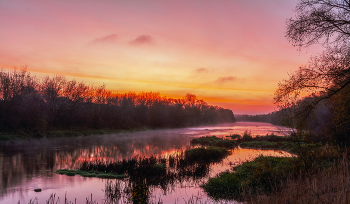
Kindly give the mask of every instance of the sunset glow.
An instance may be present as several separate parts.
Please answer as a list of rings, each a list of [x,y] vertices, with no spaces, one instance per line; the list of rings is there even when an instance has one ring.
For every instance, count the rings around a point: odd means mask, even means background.
[[[7,69],[19,68],[26,65],[31,73],[39,78],[44,76],[57,74],[98,86],[106,83],[106,89],[118,92],[158,92],[165,97],[180,98],[191,92],[209,104],[231,109],[234,114],[259,114],[274,111],[273,96],[278,83],[289,76],[288,74],[307,62],[310,56],[322,51],[316,47],[300,51],[289,43],[285,37],[285,20],[294,16],[295,0],[282,1],[278,0],[204,1],[44,1],[6,1],[0,1],[0,68]]]

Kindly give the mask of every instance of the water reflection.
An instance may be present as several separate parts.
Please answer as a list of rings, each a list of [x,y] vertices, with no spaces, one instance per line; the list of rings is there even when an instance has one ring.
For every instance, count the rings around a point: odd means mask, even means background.
[[[106,196],[107,188],[106,180],[95,178],[84,178],[79,176],[71,177],[54,174],[56,170],[61,168],[76,169],[84,160],[93,161],[99,160],[109,162],[117,161],[138,156],[160,155],[167,156],[186,148],[192,138],[207,135],[223,136],[235,133],[241,134],[246,130],[251,130],[253,134],[265,135],[278,132],[281,128],[265,123],[237,123],[191,128],[157,130],[114,134],[53,140],[28,141],[2,144],[0,146],[0,203],[17,203],[20,199],[21,203],[28,203],[30,199],[37,197],[40,203],[47,200],[51,193],[56,193],[62,200],[67,191],[67,198],[72,201],[77,198],[77,203],[83,202],[92,193],[95,200],[100,203],[101,199],[108,200]],[[180,197],[200,196],[209,200],[199,186],[198,180],[203,183],[209,176],[214,176],[219,172],[223,171],[247,159],[251,159],[259,154],[286,155],[280,152],[256,150],[235,150],[232,154],[221,162],[203,167],[198,167],[204,169],[206,173],[200,179],[183,182],[183,181],[176,182],[173,186],[167,189],[165,194],[161,187],[151,187],[147,198],[156,196],[153,200],[160,199],[173,203]],[[132,184],[143,189],[145,184],[141,182]],[[42,193],[34,193],[33,188],[43,188]],[[123,182],[118,184],[127,189],[129,185],[122,185]]]

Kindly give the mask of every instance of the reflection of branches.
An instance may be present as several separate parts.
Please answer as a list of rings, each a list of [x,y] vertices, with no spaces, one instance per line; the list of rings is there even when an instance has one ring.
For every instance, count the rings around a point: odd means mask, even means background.
[[[111,180],[107,180],[105,186],[105,202],[103,203],[107,204],[118,203],[122,196],[121,187],[120,181],[116,180],[114,184],[113,183]]]
[[[182,152],[178,153],[167,157],[161,156],[152,156],[147,158],[143,157],[135,157],[128,160],[125,159],[120,161],[107,163],[102,161],[88,162],[86,161],[82,163],[80,170],[87,171],[100,171],[108,173],[127,174],[129,178],[124,181],[129,183],[125,185],[129,187],[124,188],[123,192],[129,195],[134,203],[147,203],[151,194],[149,188],[159,186],[166,193],[170,186],[174,185],[175,181],[179,181],[180,182],[193,180],[194,181],[202,178],[208,175],[209,171],[209,165],[214,161],[197,161],[192,158],[188,157]],[[112,184],[112,182],[107,182],[105,191],[106,199],[111,202],[117,202],[121,197],[122,191],[119,183]]]

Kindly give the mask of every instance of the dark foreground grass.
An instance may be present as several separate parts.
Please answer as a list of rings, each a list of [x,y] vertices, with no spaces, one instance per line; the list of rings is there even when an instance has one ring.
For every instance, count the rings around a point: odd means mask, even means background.
[[[284,158],[278,157],[266,157],[260,156],[253,161],[244,163],[240,166],[233,168],[234,172],[224,172],[218,175],[217,177],[209,179],[202,187],[208,195],[214,198],[236,199],[240,200],[245,193],[253,194],[266,193],[270,192],[284,180],[288,178],[292,174],[297,174],[302,166],[302,163],[297,158],[293,157]]]
[[[281,191],[274,192],[270,194],[264,194],[258,195],[249,201],[249,203],[260,204],[290,203],[302,204],[306,203],[311,204],[327,203],[342,204],[346,204],[350,203],[350,173],[349,175],[350,166],[349,157],[345,154],[340,157],[338,161],[329,162],[330,166],[329,168],[321,168],[307,176],[301,176],[295,179],[289,177],[284,183],[284,185]]]
[[[337,147],[325,144],[321,146],[315,145],[305,145],[302,149],[306,154],[295,157],[267,157],[261,156],[250,162],[246,162],[239,166],[232,169],[232,172],[224,172],[215,177],[210,179],[202,186],[207,194],[216,199],[220,198],[233,199],[257,203],[349,203],[350,195],[350,190],[341,189],[350,184],[349,173],[349,155],[346,150],[342,150]],[[332,199],[328,197],[334,195],[337,202],[330,202]],[[331,179],[336,179],[342,187],[341,188]],[[309,202],[313,199],[323,202]],[[281,199],[278,195],[285,196],[285,200]],[[340,176],[345,181],[340,183]],[[298,184],[301,184],[300,188],[305,190],[299,190]],[[303,191],[308,192],[308,195],[304,195]],[[317,186],[316,183],[318,183],[325,186]],[[300,200],[297,202],[293,202],[293,199]],[[303,196],[309,197],[305,200]],[[293,194],[288,192],[293,190]],[[331,180],[323,180],[327,178]]]
[[[237,142],[234,140],[225,140],[221,138],[219,138],[215,136],[208,136],[204,137],[198,138],[191,140],[191,144],[194,145],[201,144],[199,145],[207,146],[224,147],[222,148],[235,149],[233,148],[237,147]]]
[[[72,176],[79,175],[85,177],[90,177],[107,178],[115,178],[119,179],[126,178],[127,176],[122,174],[106,173],[105,172],[91,171],[73,170],[63,169],[59,169],[54,172],[63,175]]]

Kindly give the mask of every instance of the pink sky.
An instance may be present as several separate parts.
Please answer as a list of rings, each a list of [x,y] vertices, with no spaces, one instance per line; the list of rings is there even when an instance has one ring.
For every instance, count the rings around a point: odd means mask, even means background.
[[[170,97],[179,98],[189,93],[195,94],[198,98],[203,99],[209,104],[231,109],[236,114],[259,114],[274,111],[273,95],[279,81],[287,78],[289,73],[307,62],[310,56],[321,52],[320,46],[299,51],[284,38],[286,28],[285,23],[286,19],[295,16],[293,10],[296,4],[296,0],[257,0],[225,1],[221,0],[211,1],[202,0],[184,1],[77,1],[24,1],[2,0],[0,4],[0,68],[7,69],[27,65],[30,72],[39,78],[46,75],[59,74],[98,86],[105,83],[107,89],[123,92],[133,91],[138,92],[154,91]]]

